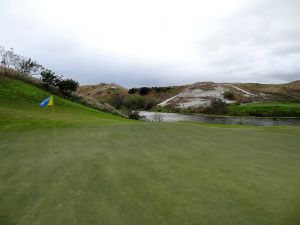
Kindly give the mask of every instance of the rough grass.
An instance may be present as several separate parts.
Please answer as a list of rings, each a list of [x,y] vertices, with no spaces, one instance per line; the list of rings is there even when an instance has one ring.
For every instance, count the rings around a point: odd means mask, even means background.
[[[267,98],[274,101],[291,101],[291,100],[300,102],[300,80],[284,84],[266,84],[252,83],[248,83],[236,84],[236,86],[251,92],[259,95],[262,93],[267,94]]]
[[[272,102],[268,103],[251,103],[240,105],[232,105],[228,107],[229,113],[229,114],[236,115],[242,115],[259,116],[280,117],[300,117],[300,103],[282,102]]]
[[[130,121],[105,113],[101,113],[78,104],[57,98],[57,124],[54,143],[51,110],[39,109],[36,105],[49,94],[11,79],[10,81],[0,81],[0,203],[0,225],[32,225],[37,224],[48,225],[92,225],[96,224],[115,225],[151,225],[155,224],[174,225],[190,224],[231,225],[274,225],[283,224],[294,225],[299,224],[300,194],[300,127],[261,127],[218,125],[207,125],[192,123],[147,123]]]

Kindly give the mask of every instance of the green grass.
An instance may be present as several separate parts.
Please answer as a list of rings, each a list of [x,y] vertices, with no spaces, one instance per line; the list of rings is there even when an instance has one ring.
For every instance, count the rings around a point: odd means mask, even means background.
[[[286,102],[271,102],[269,103],[251,103],[240,105],[230,105],[229,108],[229,114],[234,115],[243,115],[258,116],[277,117],[275,116],[282,117],[300,117],[300,103]]]
[[[52,126],[55,119],[57,125],[97,125],[127,123],[132,123],[132,121],[127,120],[115,115],[98,111],[75,102],[64,99],[58,96],[54,96],[55,106],[54,113],[52,107],[46,108],[41,108],[39,105],[44,99],[50,95],[49,93],[24,82],[17,80],[1,78],[0,76],[0,129],[9,129],[15,127],[23,128],[28,127]]]
[[[75,103],[56,97],[57,123],[55,145],[53,140],[52,117],[51,109],[41,109],[35,105],[49,94],[19,81],[10,80],[0,81],[0,114],[1,118],[0,139],[0,225],[67,225],[93,225],[97,224],[112,225],[161,225],[199,225],[204,224],[215,225],[219,224],[226,225],[294,225],[299,224],[300,194],[300,127],[263,127],[216,125],[206,125],[188,122],[180,123],[154,123],[136,122],[93,110]]]

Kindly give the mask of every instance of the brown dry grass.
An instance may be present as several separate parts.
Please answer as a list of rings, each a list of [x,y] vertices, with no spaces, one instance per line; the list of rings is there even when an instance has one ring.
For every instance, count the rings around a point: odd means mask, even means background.
[[[295,81],[290,83],[284,84],[262,84],[254,83],[238,84],[234,85],[237,86],[248,91],[257,95],[261,95],[263,97],[262,98],[271,100],[274,99],[279,99],[285,100],[289,99],[293,101],[300,101],[300,81]]]

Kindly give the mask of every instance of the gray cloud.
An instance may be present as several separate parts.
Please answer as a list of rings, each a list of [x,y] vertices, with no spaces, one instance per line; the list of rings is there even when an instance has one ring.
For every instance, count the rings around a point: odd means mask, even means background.
[[[188,11],[183,16],[187,17],[191,14],[190,20],[180,20],[180,14],[168,18],[168,11],[160,12],[158,21],[147,16],[141,19],[149,29],[141,27],[143,23],[128,25],[124,22],[119,26],[117,22],[125,18],[118,18],[110,23],[113,18],[109,17],[104,25],[97,22],[98,16],[87,17],[89,12],[82,15],[96,21],[85,20],[83,24],[65,9],[65,18],[60,13],[52,12],[53,18],[43,15],[50,14],[41,6],[35,6],[36,1],[2,0],[0,10],[0,25],[2,32],[0,39],[0,44],[8,48],[13,47],[21,54],[33,57],[44,65],[60,74],[78,79],[82,84],[106,82],[116,82],[128,87],[133,86],[149,85],[153,86],[181,84],[209,80],[219,82],[285,82],[300,79],[300,2],[296,0],[280,0],[275,2],[270,0],[253,1],[247,0],[233,12],[229,12],[219,17],[204,17],[198,18]],[[138,23],[135,19],[129,18],[134,23]],[[162,22],[162,28],[157,27]],[[197,19],[202,23],[199,25]]]

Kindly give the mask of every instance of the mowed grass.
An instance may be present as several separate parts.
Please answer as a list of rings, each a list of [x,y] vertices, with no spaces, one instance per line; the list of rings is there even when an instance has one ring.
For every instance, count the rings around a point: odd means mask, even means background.
[[[265,103],[251,103],[240,105],[230,105],[228,109],[229,110],[229,114],[238,115],[242,115],[261,116],[267,116],[272,117],[276,116],[287,117],[300,117],[300,103],[292,102],[267,102]]]
[[[58,122],[55,135],[56,139],[54,144],[53,136],[51,110],[39,111],[34,99],[29,101],[24,93],[23,104],[17,106],[0,92],[1,115],[0,140],[0,225],[54,225],[92,225],[96,224],[115,225],[147,225],[160,224],[169,225],[200,224],[263,225],[300,224],[300,129],[296,127],[256,127],[209,125],[193,123],[156,123],[136,122],[93,110],[56,97]],[[19,81],[9,80],[2,83]],[[14,93],[23,93],[22,89]],[[13,90],[12,86],[6,90]],[[1,85],[0,90],[5,90]]]

